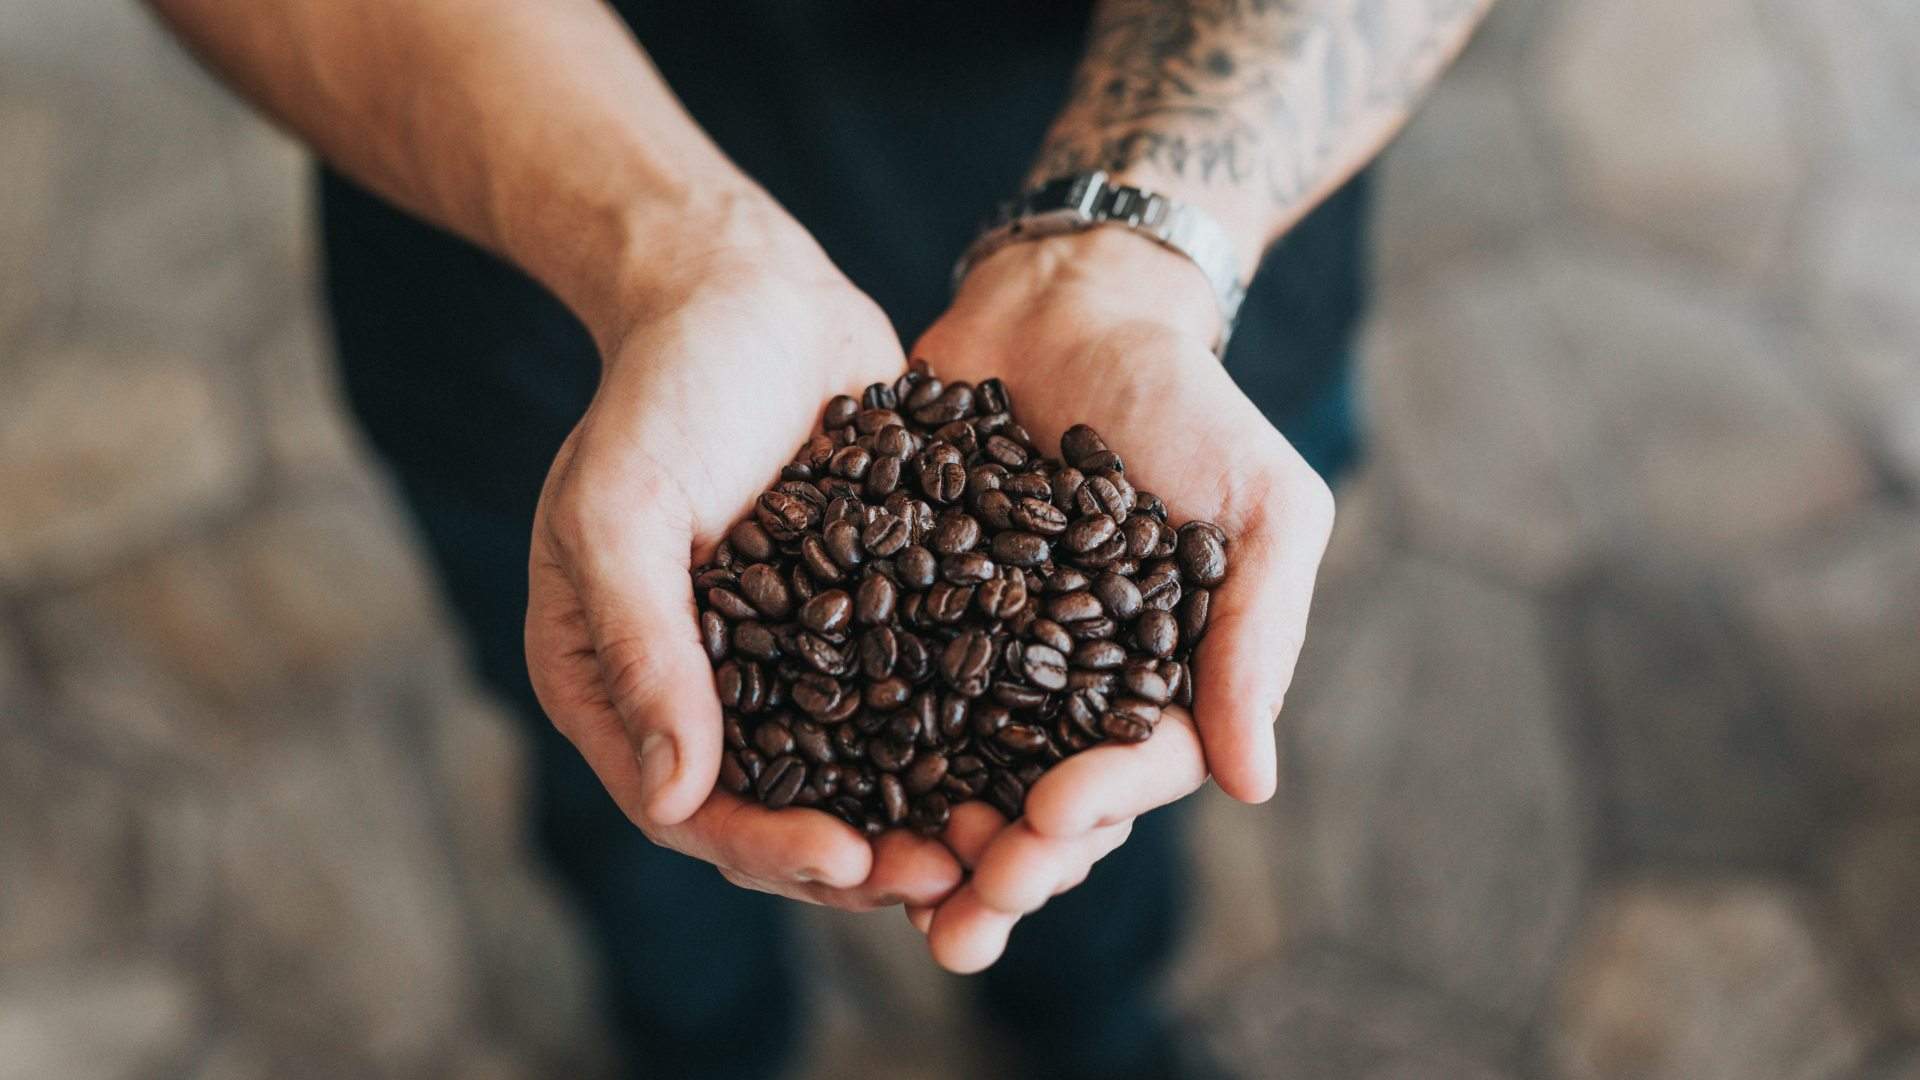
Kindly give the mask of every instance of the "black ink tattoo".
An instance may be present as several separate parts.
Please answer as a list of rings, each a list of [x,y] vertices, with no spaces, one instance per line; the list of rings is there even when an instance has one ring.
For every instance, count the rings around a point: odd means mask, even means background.
[[[1050,132],[1032,172],[1033,179],[1092,169],[1155,171],[1209,185],[1262,189],[1282,224],[1305,211],[1302,202],[1363,161],[1395,129],[1493,1],[1480,0],[1103,0],[1093,19],[1086,56],[1078,70],[1066,108]]]

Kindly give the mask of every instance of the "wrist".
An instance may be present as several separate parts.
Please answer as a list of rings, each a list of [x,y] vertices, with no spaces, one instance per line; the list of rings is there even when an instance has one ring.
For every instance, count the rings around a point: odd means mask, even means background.
[[[971,267],[956,296],[953,312],[979,326],[1032,329],[1038,321],[1049,334],[1099,335],[1120,324],[1147,325],[1210,350],[1223,330],[1220,305],[1205,275],[1190,259],[1120,225],[1100,225],[1086,230],[1014,242],[986,256]]]

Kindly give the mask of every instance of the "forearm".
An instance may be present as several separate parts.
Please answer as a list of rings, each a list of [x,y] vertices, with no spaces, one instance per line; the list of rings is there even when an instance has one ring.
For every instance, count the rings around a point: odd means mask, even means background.
[[[1068,104],[1050,131],[1029,179],[1100,168],[1129,183],[1206,207],[1241,243],[1242,267],[1250,273],[1263,249],[1376,154],[1405,121],[1432,82],[1457,53],[1493,0],[1103,0],[1094,17],[1088,52],[1078,70]]]
[[[704,137],[616,17],[598,0],[150,0],[152,6],[231,82],[342,170],[397,203],[511,260],[541,280],[602,334],[652,290],[671,287],[662,277],[760,243],[810,249],[784,215]]]

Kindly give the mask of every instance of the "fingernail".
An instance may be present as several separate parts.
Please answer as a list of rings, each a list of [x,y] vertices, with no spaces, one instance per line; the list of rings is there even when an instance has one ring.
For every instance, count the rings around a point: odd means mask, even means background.
[[[822,871],[812,868],[804,868],[795,873],[794,878],[797,883],[810,884],[818,882],[825,876]]]
[[[653,733],[645,737],[638,752],[642,798],[650,804],[672,779],[677,766],[677,751],[672,739],[661,733]]]

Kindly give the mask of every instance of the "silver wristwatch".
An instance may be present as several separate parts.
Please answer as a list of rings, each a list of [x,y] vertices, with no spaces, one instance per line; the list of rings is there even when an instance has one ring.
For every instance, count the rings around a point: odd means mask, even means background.
[[[1213,288],[1222,318],[1222,330],[1214,352],[1224,357],[1246,289],[1238,275],[1236,251],[1223,228],[1209,215],[1197,207],[1133,187],[1111,184],[1106,172],[1097,171],[1054,178],[1001,205],[978,238],[966,249],[953,270],[956,290],[972,266],[987,255],[1017,241],[1084,230],[1103,223],[1114,223],[1139,232],[1196,263]]]

